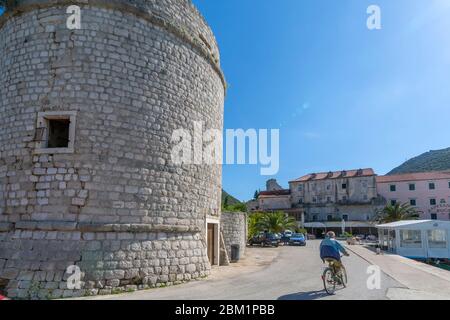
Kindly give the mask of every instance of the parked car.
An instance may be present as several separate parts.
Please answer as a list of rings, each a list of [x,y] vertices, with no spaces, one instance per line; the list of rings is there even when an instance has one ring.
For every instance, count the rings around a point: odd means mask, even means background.
[[[280,242],[280,240],[275,234],[269,233],[265,233],[267,234],[260,234],[254,237],[249,240],[249,245],[253,245],[257,244],[263,246],[273,246],[278,247]]]
[[[283,232],[281,239],[281,243],[286,244],[284,245],[289,244],[289,241],[292,235],[292,232],[285,232],[284,234]]]
[[[289,241],[289,245],[293,245],[306,246],[306,238],[304,234],[298,233],[299,234],[294,234],[291,236]]]
[[[289,230],[285,230],[283,234],[284,236],[290,238],[293,234],[293,232]]]
[[[377,241],[378,239],[376,236],[372,235],[368,235],[366,238],[366,240],[371,241]]]
[[[0,300],[9,300],[7,297],[0,295]]]
[[[356,235],[355,238],[359,241],[364,240],[366,238],[365,235],[361,234],[360,235]]]

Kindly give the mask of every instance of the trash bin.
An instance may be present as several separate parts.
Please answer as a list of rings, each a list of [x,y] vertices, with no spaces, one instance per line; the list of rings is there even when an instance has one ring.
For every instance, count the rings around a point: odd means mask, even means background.
[[[231,257],[230,261],[233,263],[235,263],[239,261],[240,259],[240,246],[236,244],[232,245],[231,246]]]

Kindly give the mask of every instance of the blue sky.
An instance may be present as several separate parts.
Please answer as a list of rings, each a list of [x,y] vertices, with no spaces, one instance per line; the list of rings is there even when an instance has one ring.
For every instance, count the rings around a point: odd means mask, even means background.
[[[288,181],[311,172],[371,167],[383,175],[407,159],[430,150],[450,147],[450,1],[442,0],[282,0],[278,1],[260,0],[193,0],[215,31],[221,50],[222,65],[229,85],[225,108],[225,128],[280,128],[280,172],[274,177],[261,176],[259,166],[224,165],[223,188],[242,200],[251,198],[256,188],[264,189],[266,179],[275,178],[286,188]],[[372,4],[380,5],[382,12],[382,31],[369,31],[366,26],[367,7]]]
[[[213,28],[221,49],[222,64],[229,86],[225,109],[225,128],[280,129],[280,172],[274,177],[261,176],[259,166],[224,165],[223,188],[243,201],[251,198],[256,189],[263,188],[267,179],[276,177],[285,188],[288,181],[310,172],[372,167],[380,174],[384,174],[407,159],[429,150],[450,147],[450,7],[449,0],[276,0],[193,0]],[[366,27],[366,8],[372,4],[380,5],[382,12],[382,31],[369,31]]]

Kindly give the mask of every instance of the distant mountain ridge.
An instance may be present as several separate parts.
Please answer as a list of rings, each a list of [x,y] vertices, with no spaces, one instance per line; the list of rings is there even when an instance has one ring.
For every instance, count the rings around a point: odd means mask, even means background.
[[[232,206],[237,204],[241,204],[241,201],[240,201],[226,192],[225,190],[222,190],[222,204],[225,203],[225,199],[227,199],[227,205]]]
[[[422,154],[407,161],[398,167],[389,172],[387,175],[392,175],[410,173],[424,172],[431,171],[450,171],[450,148],[446,149],[438,150],[433,150]]]

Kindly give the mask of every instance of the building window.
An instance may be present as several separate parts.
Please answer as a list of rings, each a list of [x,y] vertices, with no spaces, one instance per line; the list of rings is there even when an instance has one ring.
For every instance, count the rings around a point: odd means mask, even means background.
[[[342,217],[344,221],[348,221],[349,218],[348,215],[343,215]]]
[[[363,200],[366,201],[368,200],[368,197],[365,193],[363,196]]]
[[[342,199],[343,202],[346,202],[347,201],[347,197],[345,196],[343,196]]]
[[[327,190],[331,190],[331,185],[327,185],[326,189],[327,187]]]
[[[317,215],[313,215],[313,221],[317,221]]]
[[[450,188],[450,182],[449,180],[448,184],[449,190]]]
[[[437,214],[433,214],[435,213],[431,214],[431,220],[437,220]]]
[[[445,199],[441,199],[440,202],[440,204],[446,204],[446,200]]]
[[[419,230],[400,230],[400,239],[401,247],[406,248],[422,248],[421,231]]]
[[[436,199],[432,198],[434,199],[430,199],[430,205],[435,206],[437,204]]]
[[[313,203],[316,203],[317,201],[316,197],[313,197],[312,201],[313,199]]]
[[[303,191],[303,185],[299,185],[298,187],[298,191],[301,192]]]
[[[392,200],[390,201],[392,206],[395,206],[397,204],[397,200]]]
[[[34,141],[36,142],[35,154],[44,154],[73,153],[74,151],[75,132],[76,122],[76,112],[67,111],[69,112],[42,112],[38,113],[37,124]]]
[[[422,235],[420,230],[400,230],[400,246],[404,248],[422,248]]]
[[[299,204],[303,204],[303,198],[300,198],[299,200]]]
[[[327,221],[331,222],[333,220],[333,216],[332,215],[328,215],[327,217]]]
[[[390,190],[391,192],[395,192],[396,190],[396,185],[390,185]]]
[[[327,201],[328,203],[332,202],[331,197],[327,197]]]
[[[435,183],[429,183],[429,189],[431,190],[435,190]]]
[[[347,184],[345,183],[343,184],[342,185],[342,189],[345,189],[343,190],[347,189]]]
[[[428,230],[428,244],[430,248],[446,248],[447,246],[447,234],[445,230]]]
[[[415,191],[416,189],[416,185],[414,184],[409,184],[409,190],[411,191]]]
[[[410,199],[410,205],[413,206],[417,206],[417,203],[416,199]]]

